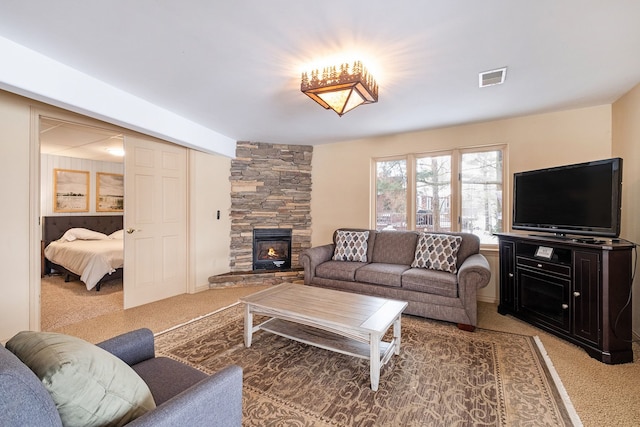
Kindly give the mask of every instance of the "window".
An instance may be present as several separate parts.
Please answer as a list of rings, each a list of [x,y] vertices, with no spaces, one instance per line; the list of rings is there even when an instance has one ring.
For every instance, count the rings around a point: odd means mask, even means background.
[[[462,231],[474,233],[480,237],[482,244],[494,244],[498,241],[492,234],[503,230],[503,147],[485,147],[481,149],[467,150],[454,150],[444,153],[430,154],[412,154],[399,158],[375,160],[376,179],[375,194],[376,229],[432,231]]]
[[[451,155],[422,157],[416,159],[416,205],[416,230],[423,231],[451,231],[452,216],[451,205]]]
[[[493,233],[502,231],[502,189],[503,173],[502,150],[462,153],[461,158],[460,179],[461,205],[460,230],[478,235],[482,243],[497,243],[497,239]]]
[[[396,160],[382,160],[376,162],[376,230],[386,229],[403,230],[407,229],[407,163],[406,159],[400,159]]]

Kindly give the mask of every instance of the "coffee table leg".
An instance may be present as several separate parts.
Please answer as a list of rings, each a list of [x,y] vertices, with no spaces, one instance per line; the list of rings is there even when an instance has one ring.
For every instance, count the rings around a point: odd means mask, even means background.
[[[372,334],[370,336],[370,370],[371,388],[374,392],[378,390],[380,375],[381,364],[380,353],[380,336]]]
[[[253,315],[250,309],[250,305],[245,303],[244,335],[244,339],[245,347],[250,347],[252,341],[253,319]]]
[[[395,345],[395,355],[399,355],[400,353],[401,339],[401,316],[399,315],[395,321],[393,327],[393,333]]]

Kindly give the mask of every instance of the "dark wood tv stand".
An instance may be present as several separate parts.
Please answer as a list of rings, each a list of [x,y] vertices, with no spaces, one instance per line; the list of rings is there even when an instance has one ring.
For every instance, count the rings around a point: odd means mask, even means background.
[[[622,241],[600,238],[595,242],[589,239],[509,233],[499,233],[500,293],[499,314],[509,314],[584,348],[591,357],[608,364],[633,362],[632,341],[632,307],[630,298],[632,273],[632,250],[635,245]]]

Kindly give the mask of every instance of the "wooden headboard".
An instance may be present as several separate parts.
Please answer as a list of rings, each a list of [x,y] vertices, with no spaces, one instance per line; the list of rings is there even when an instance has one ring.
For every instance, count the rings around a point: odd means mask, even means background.
[[[88,216],[49,216],[43,217],[43,232],[42,236],[45,246],[51,242],[62,237],[65,232],[71,228],[84,228],[104,233],[108,235],[123,228],[123,215],[98,216],[93,214]]]

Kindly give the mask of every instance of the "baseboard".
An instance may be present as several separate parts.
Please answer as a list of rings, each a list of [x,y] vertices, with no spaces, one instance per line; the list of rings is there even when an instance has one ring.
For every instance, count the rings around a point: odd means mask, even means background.
[[[197,293],[209,290],[210,289],[209,284],[205,284],[207,285],[202,285],[196,286],[193,293]]]
[[[488,297],[484,296],[477,296],[477,301],[482,302],[494,304],[498,304],[498,300],[495,298]]]

